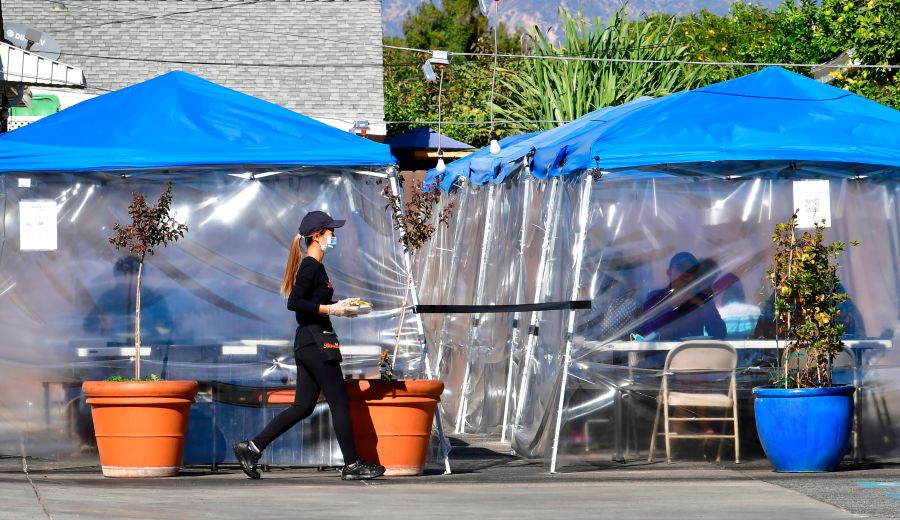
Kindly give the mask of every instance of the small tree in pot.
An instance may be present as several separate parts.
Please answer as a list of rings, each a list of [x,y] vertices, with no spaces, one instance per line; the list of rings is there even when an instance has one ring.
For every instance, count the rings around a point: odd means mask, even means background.
[[[779,335],[787,341],[782,358],[782,372],[776,386],[787,388],[831,387],[831,369],[834,358],[841,353],[844,345],[840,338],[844,333],[844,325],[840,323],[839,304],[847,301],[847,294],[839,291],[840,282],[837,272],[837,265],[832,262],[845,250],[844,242],[824,243],[824,221],[816,223],[812,233],[807,231],[798,237],[796,228],[797,216],[793,215],[788,222],[776,225],[773,239],[776,246],[774,262],[767,272],[775,291],[775,321]]]
[[[113,227],[113,235],[108,241],[118,249],[124,248],[139,259],[135,295],[135,312],[134,329],[135,360],[134,379],[140,380],[140,359],[141,337],[140,332],[142,275],[145,257],[153,254],[160,245],[164,247],[184,236],[188,226],[176,221],[171,211],[172,198],[172,184],[169,180],[156,205],[148,205],[143,194],[137,192],[133,193],[129,212],[132,222],[125,226],[115,223]]]
[[[444,387],[443,382],[436,380],[394,379],[393,364],[385,349],[379,363],[381,379],[346,380],[356,444],[362,458],[375,461],[386,466],[386,476],[417,475],[422,473],[429,446],[437,406]],[[440,192],[435,189],[423,190],[420,183],[412,188],[406,207],[399,196],[386,187],[383,194],[388,199],[387,210],[391,211],[395,227],[400,233],[400,242],[406,253],[413,254],[432,237],[440,225],[447,225],[453,208],[452,202],[448,202],[439,212],[435,213],[435,205],[440,201]],[[412,273],[407,269],[404,299],[398,325],[393,355],[395,360],[405,314],[406,300],[412,285]]]
[[[841,291],[835,260],[845,249],[844,242],[824,243],[824,221],[814,223],[814,229],[798,235],[796,213],[787,222],[776,225],[773,237],[775,248],[774,261],[767,273],[775,294],[774,305],[776,329],[786,343],[781,353],[781,367],[775,380],[774,388],[754,388],[757,429],[768,457],[778,471],[825,471],[833,469],[840,463],[849,437],[853,414],[852,387],[832,385],[832,363],[843,349],[844,325],[840,323],[840,305],[848,296]]]
[[[399,241],[405,252],[412,257],[430,240],[441,226],[447,227],[452,216],[454,205],[453,200],[449,201],[435,214],[435,208],[441,201],[441,192],[437,184],[426,185],[420,182],[412,184],[408,200],[404,205],[400,195],[392,194],[390,187],[384,187],[383,195],[389,200],[386,209],[391,211],[395,229],[399,231]],[[393,357],[390,368],[396,359],[405,313],[405,300],[395,336],[395,344]],[[409,293],[413,277],[410,264],[406,273],[406,282],[404,300]],[[399,183],[403,183],[402,176]]]
[[[168,182],[156,205],[148,205],[143,194],[134,193],[129,208],[131,223],[125,226],[115,223],[113,236],[108,240],[117,248],[125,248],[140,259],[136,287],[135,324],[135,364],[134,381],[88,381],[83,384],[83,390],[91,407],[103,475],[113,477],[148,477],[176,475],[181,465],[190,409],[198,389],[197,381],[161,381],[156,378],[141,381],[140,360],[141,341],[140,332],[141,289],[144,259],[158,247],[183,237],[188,227],[175,220],[171,213],[172,183]]]

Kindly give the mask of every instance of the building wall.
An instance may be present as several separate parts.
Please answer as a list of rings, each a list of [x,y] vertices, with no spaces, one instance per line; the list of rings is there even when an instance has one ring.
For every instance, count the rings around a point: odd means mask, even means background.
[[[59,61],[83,68],[91,91],[97,94],[122,88],[178,68],[345,129],[357,118],[374,121],[370,133],[384,135],[382,52],[381,0],[114,0],[62,0],[56,3],[45,0],[18,0],[3,3],[4,20],[23,23],[51,34],[60,44],[62,51]]]

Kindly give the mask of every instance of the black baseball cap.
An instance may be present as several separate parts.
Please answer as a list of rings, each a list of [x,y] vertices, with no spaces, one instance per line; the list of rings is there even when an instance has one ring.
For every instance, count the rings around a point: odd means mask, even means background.
[[[306,214],[301,221],[298,231],[302,236],[308,236],[317,231],[325,229],[332,229],[341,227],[345,224],[345,220],[333,220],[327,213],[320,211],[311,211]]]

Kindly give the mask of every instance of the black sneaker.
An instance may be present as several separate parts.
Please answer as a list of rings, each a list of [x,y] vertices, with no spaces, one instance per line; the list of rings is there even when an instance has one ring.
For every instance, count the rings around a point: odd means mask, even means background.
[[[341,470],[341,476],[342,480],[361,480],[377,478],[383,475],[385,471],[384,467],[380,465],[368,463],[359,458],[355,463],[346,465]]]
[[[261,457],[260,453],[253,450],[248,441],[241,441],[233,445],[233,450],[236,458],[240,464],[242,469],[246,475],[252,479],[260,479],[261,475],[257,469],[257,463]]]

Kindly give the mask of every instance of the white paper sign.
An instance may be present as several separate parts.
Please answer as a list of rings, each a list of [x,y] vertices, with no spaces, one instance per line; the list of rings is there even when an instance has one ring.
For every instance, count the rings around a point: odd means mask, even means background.
[[[830,188],[828,180],[793,181],[793,191],[794,209],[798,210],[797,215],[797,228],[814,228],[814,222],[825,221],[824,227],[831,227]]]
[[[54,199],[36,199],[34,200],[21,200],[19,204],[20,232],[20,250],[43,251],[57,250],[57,205]]]

